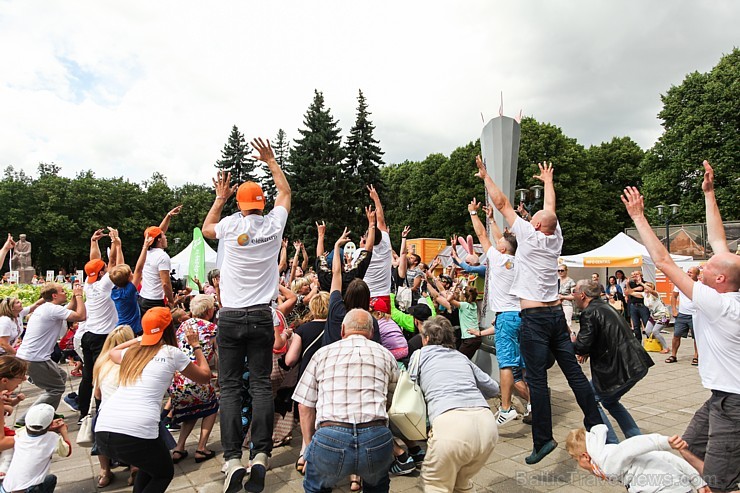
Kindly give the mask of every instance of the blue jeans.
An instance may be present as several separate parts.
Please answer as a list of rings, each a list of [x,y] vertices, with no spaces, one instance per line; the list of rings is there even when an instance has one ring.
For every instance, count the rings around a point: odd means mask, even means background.
[[[620,402],[621,397],[634,387],[638,380],[613,394],[607,397],[601,397],[594,388],[595,400],[600,404],[599,409],[603,422],[608,427],[607,438],[607,444],[613,444],[620,443],[615,433],[614,429],[602,407],[602,405],[616,421],[626,438],[641,435],[641,431],[629,412]],[[592,387],[594,382],[591,382]]]
[[[363,491],[367,493],[388,492],[390,484],[389,469],[393,461],[393,437],[388,427],[379,426],[357,429],[328,426],[317,429],[304,454],[307,465],[304,480],[304,491],[310,493],[328,492],[341,480],[352,474],[358,474],[363,480]]]
[[[642,340],[642,332],[641,325],[647,327],[650,316],[650,309],[643,304],[645,303],[630,303],[629,306],[630,315],[634,333],[636,338],[640,341]]]
[[[274,417],[274,404],[270,379],[272,368],[272,348],[274,341],[272,313],[269,307],[246,309],[236,309],[224,308],[219,313],[219,328],[217,336],[219,363],[221,441],[224,452],[224,459],[241,458],[244,435],[242,425],[242,379],[244,372],[244,362],[246,356],[249,373],[249,392],[252,399],[252,449],[249,458],[253,458],[258,453],[271,454]]]
[[[522,309],[521,314],[521,352],[527,369],[525,379],[529,386],[533,420],[532,433],[535,450],[540,450],[544,444],[553,439],[552,434],[552,416],[547,377],[548,359],[552,353],[569,384],[584,415],[584,426],[588,431],[594,425],[603,423],[594,395],[594,391],[576,359],[564,313],[561,306]]]

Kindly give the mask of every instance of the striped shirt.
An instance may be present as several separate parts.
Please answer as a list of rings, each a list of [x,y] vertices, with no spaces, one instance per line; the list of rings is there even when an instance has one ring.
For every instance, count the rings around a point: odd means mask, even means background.
[[[316,424],[326,421],[333,421],[358,424],[388,418],[386,408],[399,377],[398,365],[392,354],[382,346],[360,335],[351,335],[346,338],[319,349],[311,359],[296,388],[293,398],[296,402],[316,409]]]

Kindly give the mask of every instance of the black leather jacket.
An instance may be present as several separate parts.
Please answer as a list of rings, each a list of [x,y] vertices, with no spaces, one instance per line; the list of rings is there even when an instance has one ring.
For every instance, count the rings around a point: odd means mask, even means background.
[[[646,375],[649,367],[655,364],[639,342],[623,317],[605,301],[600,299],[593,299],[580,315],[580,328],[575,345],[575,352],[579,355],[589,355],[591,362],[591,372],[595,389],[600,396],[604,397],[614,394],[626,386],[637,382]]]

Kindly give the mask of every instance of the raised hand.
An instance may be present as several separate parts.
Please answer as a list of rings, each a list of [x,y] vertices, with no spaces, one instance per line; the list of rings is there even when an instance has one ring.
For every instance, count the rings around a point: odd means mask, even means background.
[[[626,187],[621,198],[622,202],[624,203],[628,213],[633,220],[640,217],[644,216],[644,198],[636,187]]]
[[[8,250],[15,248],[15,242],[13,239],[12,235],[8,232],[7,238],[3,246],[3,249]]]
[[[191,327],[186,328],[186,339],[188,343],[191,347],[200,345],[199,342],[199,336],[198,332]]]
[[[83,289],[81,285],[75,285],[73,288],[73,296],[83,296]]]
[[[468,206],[468,211],[471,212],[476,211],[476,213],[479,209],[481,204],[480,204],[474,197]]]
[[[552,183],[554,174],[552,164],[545,161],[542,163],[537,163],[540,171],[540,175],[534,175],[533,178],[537,179],[545,183]]]
[[[258,153],[258,155],[252,156],[253,158],[264,162],[267,162],[271,160],[275,160],[274,152],[270,144],[269,140],[264,141],[260,138],[256,138],[251,142],[252,148],[253,146]]]
[[[148,250],[154,242],[155,238],[152,237],[148,235],[144,237],[143,248],[144,249]]]
[[[282,248],[287,249],[287,248],[289,241],[287,238],[283,238],[282,243]]]
[[[168,212],[168,216],[172,216],[177,215],[180,213],[183,206],[180,204]]]
[[[407,225],[408,226],[405,226],[401,234],[402,238],[406,238],[409,233],[411,229],[411,227]]]
[[[371,200],[375,201],[374,202],[379,200],[379,197],[376,190],[372,184],[367,186]]]
[[[91,241],[98,241],[102,238],[106,236],[108,236],[104,233],[103,232],[103,228],[96,230],[91,237]]]
[[[688,444],[680,436],[676,435],[669,437],[668,441],[670,446],[675,450],[679,450],[683,449],[688,448]]]
[[[337,239],[335,246],[343,247],[341,246],[343,246],[350,241],[349,235],[350,231],[345,227],[343,232],[339,239]]]
[[[476,165],[478,170],[475,176],[481,179],[485,179],[487,175],[487,171],[484,163],[480,155],[479,155],[477,156],[476,157]]]
[[[492,221],[494,220],[493,217],[494,208],[491,206],[486,205],[482,205],[482,209],[483,209],[488,219]]]
[[[702,185],[702,190],[706,193],[712,192],[714,189],[714,174],[713,169],[707,160],[703,160],[703,165],[705,170]]]
[[[212,180],[213,182],[217,198],[227,199],[236,192],[237,186],[236,184],[232,186],[230,185],[231,177],[231,172],[220,171],[217,173],[217,177]]]
[[[108,236],[110,237],[112,243],[120,243],[121,241],[119,235],[118,230],[109,226],[107,229],[109,230]]]
[[[374,206],[367,206],[369,207],[365,207],[365,212],[368,222],[370,225],[374,225],[376,222],[376,210],[372,207]]]
[[[320,225],[318,222],[315,223],[317,228],[318,234],[320,236],[325,236],[326,230],[326,226],[324,221],[322,221]]]

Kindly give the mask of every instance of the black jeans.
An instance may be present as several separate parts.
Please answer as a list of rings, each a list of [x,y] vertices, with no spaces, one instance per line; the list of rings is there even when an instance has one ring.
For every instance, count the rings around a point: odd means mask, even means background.
[[[162,307],[166,306],[164,300],[153,300],[140,297],[139,296],[138,301],[141,316],[143,317],[147,310],[154,307]]]
[[[96,444],[101,455],[135,466],[140,467],[133,488],[133,493],[158,493],[166,491],[174,476],[174,466],[168,449],[162,436],[155,439],[144,439],[112,432],[100,431],[95,434]]]
[[[244,361],[246,356],[249,373],[249,390],[252,400],[252,413],[251,434],[253,445],[249,458],[253,458],[258,453],[271,454],[274,419],[274,404],[270,379],[272,368],[272,348],[274,341],[274,333],[271,309],[266,306],[262,308],[252,308],[240,309],[222,308],[219,313],[219,328],[217,336],[219,363],[219,381],[221,389],[220,410],[221,441],[224,452],[224,459],[241,458],[243,438],[241,413],[242,405],[242,376],[244,372]]]
[[[526,367],[525,378],[529,386],[533,420],[532,429],[534,446],[537,451],[547,442],[552,440],[552,419],[550,398],[548,393],[547,370],[551,352],[569,384],[584,415],[584,425],[587,431],[593,426],[602,422],[593,389],[577,361],[562,307],[561,306],[531,308],[521,310],[521,351]]]
[[[107,335],[102,335],[86,332],[82,336],[81,344],[83,353],[83,361],[82,378],[79,385],[78,394],[78,404],[81,418],[87,415],[89,410],[93,389],[93,370],[95,363],[101,352]]]
[[[641,324],[646,327],[650,316],[650,309],[643,303],[630,303],[629,306],[630,315],[634,334],[638,341],[642,341],[642,329]]]

